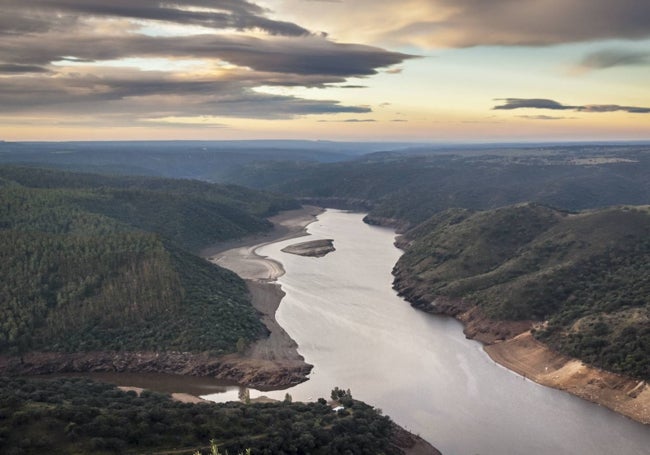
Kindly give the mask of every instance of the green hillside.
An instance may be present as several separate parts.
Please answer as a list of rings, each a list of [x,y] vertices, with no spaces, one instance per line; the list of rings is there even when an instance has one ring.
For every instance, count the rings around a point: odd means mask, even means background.
[[[441,213],[407,233],[401,241],[406,251],[395,266],[396,288],[413,303],[434,312],[430,302],[439,297],[480,307],[487,316],[499,320],[534,320],[547,322],[544,328],[537,331],[536,336],[558,350],[598,366],[646,379],[650,378],[650,297],[650,210],[646,207],[624,207],[574,213],[564,212],[531,203],[482,212],[451,210]]]
[[[362,402],[349,399],[346,411],[335,413],[323,398],[314,403],[222,403],[185,404],[171,400],[168,396],[146,391],[137,396],[135,392],[124,392],[113,386],[80,379],[41,380],[0,378],[0,451],[4,454],[52,453],[61,454],[121,454],[164,453],[193,454],[197,449],[208,454],[211,439],[217,444],[221,453],[237,454],[249,449],[255,454],[305,453],[326,455],[347,453],[396,455],[404,452],[397,446],[396,427],[389,418]]]
[[[292,207],[295,203],[289,200],[234,187],[224,187],[196,182],[155,179],[116,178],[0,166],[3,183],[0,191],[0,352],[17,353],[35,349],[61,351],[118,350],[164,350],[233,352],[239,339],[252,340],[260,336],[264,329],[249,301],[244,283],[233,273],[213,265],[189,252],[218,241],[267,230],[270,224],[260,217],[283,207]]]

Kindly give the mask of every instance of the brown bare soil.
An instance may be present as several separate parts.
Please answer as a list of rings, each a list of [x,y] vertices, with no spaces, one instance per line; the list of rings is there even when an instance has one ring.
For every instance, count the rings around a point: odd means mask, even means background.
[[[555,352],[542,343],[534,339],[529,330],[506,341],[489,345],[484,348],[494,361],[518,373],[543,385],[567,391],[584,399],[600,404],[641,423],[650,424],[650,388],[645,381],[641,381],[619,375],[586,365],[580,361]]]

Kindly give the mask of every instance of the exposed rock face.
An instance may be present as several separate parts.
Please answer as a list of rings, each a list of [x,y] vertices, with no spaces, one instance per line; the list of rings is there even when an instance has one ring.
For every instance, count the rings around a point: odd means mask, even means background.
[[[291,387],[305,381],[312,365],[289,363],[284,367],[275,362],[256,359],[247,359],[234,354],[220,357],[212,357],[207,354],[198,354],[179,352],[123,352],[57,353],[35,352],[21,357],[0,357],[0,374],[31,375],[76,372],[120,372],[143,373],[147,372],[212,377],[263,390],[273,390]]]
[[[415,281],[407,277],[396,267],[393,272],[395,276],[393,286],[401,297],[410,302],[413,307],[428,313],[453,317],[464,323],[464,332],[467,337],[481,342],[485,344],[490,344],[509,339],[532,328],[534,321],[504,321],[490,319],[476,306],[462,299],[453,299],[442,296],[434,298],[421,294]]]
[[[335,250],[332,239],[325,239],[323,240],[318,240],[303,242],[291,245],[284,248],[280,251],[287,253],[310,257],[322,257]]]

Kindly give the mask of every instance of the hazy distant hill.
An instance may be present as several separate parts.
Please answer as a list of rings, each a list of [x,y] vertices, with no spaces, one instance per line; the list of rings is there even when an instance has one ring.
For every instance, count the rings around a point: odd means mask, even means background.
[[[0,142],[0,164],[16,164],[46,167],[76,171],[128,175],[142,175],[177,178],[190,178],[218,182],[226,180],[232,173],[238,173],[240,168],[250,163],[276,161],[303,162],[333,162],[347,160],[366,153],[405,148],[405,144],[389,143],[354,143],[319,141],[276,141],[137,141],[95,142]]]
[[[311,198],[324,204],[337,203],[347,198],[353,206],[370,207],[370,218],[396,219],[416,224],[443,210],[456,207],[483,210],[528,201],[532,201],[564,209],[575,210],[621,204],[650,204],[650,146],[631,145],[627,146],[584,146],[541,148],[505,148],[501,150],[453,150],[418,156],[400,153],[376,153],[343,163],[316,164],[312,163],[271,163],[250,165],[235,178],[236,182],[249,186],[283,192],[298,197]]]
[[[105,177],[26,168],[0,167],[0,247],[2,260],[0,264],[0,351],[15,352],[33,349],[73,351],[86,350],[178,350],[226,352],[234,351],[237,341],[255,339],[263,333],[263,328],[249,302],[243,281],[233,273],[215,266],[188,252],[218,241],[262,231],[271,227],[262,217],[282,208],[296,207],[293,201],[241,188],[219,186],[189,181]]]
[[[646,207],[624,207],[574,213],[565,212],[534,204],[525,204],[481,212],[456,209],[443,212],[406,233],[402,241],[406,251],[395,266],[396,288],[417,306],[428,311],[441,311],[451,315],[467,310],[467,305],[478,305],[488,317],[498,320],[530,319],[549,322],[545,328],[537,331],[536,336],[562,352],[601,367],[646,379],[650,378],[650,243],[650,209]],[[435,301],[440,297],[445,297],[440,309]]]

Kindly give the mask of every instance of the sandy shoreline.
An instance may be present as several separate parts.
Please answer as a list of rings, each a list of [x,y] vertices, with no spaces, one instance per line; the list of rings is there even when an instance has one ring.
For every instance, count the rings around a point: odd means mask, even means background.
[[[275,314],[285,294],[275,280],[284,274],[283,265],[277,261],[258,255],[256,250],[267,244],[306,235],[305,229],[324,209],[311,206],[306,206],[301,209],[284,212],[269,219],[274,225],[274,230],[261,236],[255,236],[227,245],[231,248],[225,250],[218,248],[204,250],[210,261],[222,267],[232,270],[245,280],[251,297],[252,304],[261,315],[261,319],[269,333],[268,337],[257,340],[240,356],[229,356],[229,361],[235,363],[238,369],[244,370],[263,371],[269,378],[269,385],[285,382],[290,386],[306,380],[313,366],[304,362],[304,358],[297,351],[298,346],[276,321]],[[282,380],[288,376],[288,380]]]

